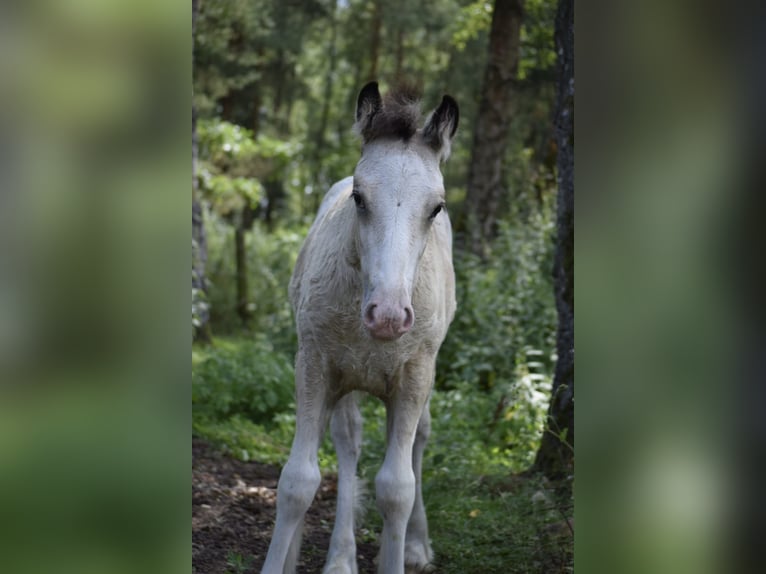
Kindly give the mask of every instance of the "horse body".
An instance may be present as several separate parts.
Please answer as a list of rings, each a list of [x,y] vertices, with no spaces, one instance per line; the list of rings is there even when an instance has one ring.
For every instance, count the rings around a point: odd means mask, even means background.
[[[292,450],[279,481],[276,526],[263,572],[271,574],[295,571],[304,515],[320,483],[316,453],[328,421],[338,456],[338,507],[325,573],[356,573],[354,507],[357,496],[356,467],[361,446],[361,418],[353,391],[365,391],[383,400],[387,410],[387,452],[375,481],[377,505],[384,519],[378,572],[392,574],[427,568],[432,558],[420,485],[422,454],[430,429],[429,399],[433,383],[436,355],[456,310],[450,222],[443,208],[444,193],[439,164],[446,156],[459,119],[456,104],[447,95],[421,129],[416,129],[415,101],[405,94],[382,100],[374,83],[362,89],[357,106],[357,126],[363,137],[362,157],[353,175],[329,189],[298,257],[289,290],[297,325],[299,345],[296,361],[296,432]]]
[[[435,222],[422,257],[413,290],[412,303],[417,319],[408,335],[383,344],[369,335],[359,316],[362,297],[362,280],[354,253],[355,223],[354,204],[348,201],[354,179],[349,177],[333,186],[324,201],[299,256],[290,286],[290,296],[296,318],[301,345],[311,345],[318,349],[326,368],[337,371],[340,376],[329,381],[333,392],[343,394],[352,390],[363,390],[383,400],[392,392],[391,383],[394,374],[418,354],[434,355],[445,336],[455,311],[454,280],[451,258],[451,230],[447,215]]]

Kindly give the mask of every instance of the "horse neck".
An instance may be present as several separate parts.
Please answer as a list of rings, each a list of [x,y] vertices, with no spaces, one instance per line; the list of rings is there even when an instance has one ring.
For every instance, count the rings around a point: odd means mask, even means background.
[[[340,249],[344,262],[358,275],[360,274],[360,267],[358,237],[358,220],[356,214],[355,208],[352,202],[347,201],[339,207],[337,227],[337,239],[339,243]]]

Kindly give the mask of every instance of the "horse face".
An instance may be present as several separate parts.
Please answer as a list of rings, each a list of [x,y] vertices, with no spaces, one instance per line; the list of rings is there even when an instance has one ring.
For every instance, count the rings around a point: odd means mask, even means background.
[[[376,141],[365,146],[362,158],[355,170],[353,191],[348,201],[355,203],[357,222],[357,246],[363,282],[362,321],[373,337],[385,340],[394,340],[413,328],[415,316],[411,300],[418,267],[435,221],[440,217],[446,217],[443,183],[438,157],[425,147],[397,141]]]
[[[376,82],[371,82],[361,90],[357,102],[355,127],[363,139],[362,157],[355,170],[353,191],[349,200],[354,202],[358,221],[357,246],[363,280],[362,321],[373,337],[386,340],[396,339],[411,329],[416,318],[412,306],[413,287],[419,263],[426,247],[431,230],[438,217],[444,217],[444,192],[440,164],[449,154],[451,141],[456,132],[459,115],[457,104],[451,97],[445,96],[420,129],[420,110],[417,98],[406,90],[400,90],[382,99]]]

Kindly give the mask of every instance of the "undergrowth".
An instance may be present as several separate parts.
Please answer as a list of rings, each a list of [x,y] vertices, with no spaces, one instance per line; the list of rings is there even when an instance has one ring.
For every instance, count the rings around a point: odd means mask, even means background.
[[[432,434],[424,455],[423,493],[430,521],[430,531],[439,573],[571,572],[572,538],[565,532],[561,533],[564,516],[571,517],[571,501],[562,501],[539,479],[534,477],[512,481],[511,476],[526,469],[540,433],[531,428],[542,422],[527,415],[540,409],[517,406],[528,401],[530,393],[541,393],[538,383],[549,384],[547,375],[525,380],[523,371],[515,388],[480,393],[465,384],[446,390],[435,390],[431,401]],[[216,339],[212,347],[193,347],[193,432],[218,446],[232,457],[281,465],[287,461],[294,431],[293,372],[287,356],[272,352],[264,341],[242,338]],[[365,423],[359,474],[371,487],[365,521],[357,533],[361,539],[375,542],[383,525],[374,503],[374,478],[382,462],[385,448],[385,408],[379,400],[367,396],[359,402]],[[337,472],[337,460],[328,435],[319,450],[319,464],[324,474]],[[528,426],[531,444],[508,437],[514,433],[523,435]],[[261,397],[273,397],[265,407],[255,405]],[[507,402],[513,406],[498,409]],[[286,394],[277,386],[291,390]],[[557,533],[549,529],[558,525]]]

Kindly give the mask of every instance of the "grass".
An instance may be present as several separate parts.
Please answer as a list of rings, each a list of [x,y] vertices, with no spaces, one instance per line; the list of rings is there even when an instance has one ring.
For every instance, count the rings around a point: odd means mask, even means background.
[[[253,557],[245,557],[238,553],[230,552],[227,555],[227,565],[230,569],[226,574],[244,574],[249,570],[253,561]]]
[[[573,543],[571,538],[549,534],[550,527],[560,526],[564,515],[572,516],[572,500],[560,500],[540,477],[511,478],[523,468],[513,468],[502,449],[486,448],[486,425],[482,419],[464,420],[461,416],[461,402],[450,400],[455,391],[440,394],[437,390],[432,400],[432,435],[424,456],[423,495],[429,517],[430,533],[439,572],[445,574],[492,573],[573,572]],[[364,447],[359,466],[359,474],[372,483],[383,458],[384,450],[385,409],[376,399],[369,399],[362,402],[362,411],[365,417]],[[369,532],[379,533],[383,525],[371,496],[368,502],[365,525]],[[481,397],[472,407],[491,407],[493,402]]]
[[[573,572],[573,541],[563,518],[572,516],[572,500],[562,500],[538,477],[521,477],[517,474],[528,466],[537,444],[524,441],[515,446],[507,437],[518,433],[529,435],[540,416],[530,408],[508,408],[509,413],[529,413],[529,417],[497,417],[498,393],[486,393],[460,386],[447,391],[435,391],[431,401],[432,433],[424,458],[423,494],[430,520],[430,533],[439,571],[444,574],[488,573]],[[294,429],[294,404],[287,401],[274,407],[275,414],[257,421],[260,411],[248,414],[225,411],[232,406],[224,401],[221,411],[206,404],[193,404],[193,431],[236,458],[282,465],[287,459]],[[195,385],[210,385],[217,375],[210,365],[228,374],[232,367],[225,361],[249,360],[253,340],[233,338],[216,340],[214,347],[193,347],[192,358]],[[365,420],[362,456],[359,463],[359,475],[372,484],[382,461],[385,448],[385,408],[375,398],[365,398],[360,405]],[[369,496],[365,522],[358,536],[374,540],[382,525],[374,503],[374,496]],[[327,435],[319,451],[320,466],[324,473],[336,471],[337,458]],[[251,381],[252,387],[238,387],[240,391],[258,396],[263,392],[258,381]],[[197,392],[197,402],[210,400],[210,393]],[[260,354],[257,359],[263,361],[269,354]],[[225,387],[216,392],[229,392]]]

